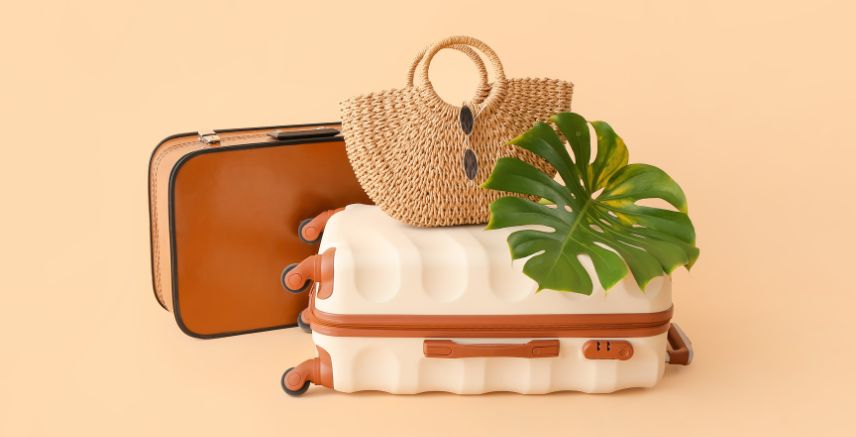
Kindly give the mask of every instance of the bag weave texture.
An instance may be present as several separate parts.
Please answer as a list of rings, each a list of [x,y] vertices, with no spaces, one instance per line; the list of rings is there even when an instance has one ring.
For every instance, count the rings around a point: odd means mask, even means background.
[[[464,36],[455,36],[443,40],[420,52],[409,70],[407,87],[363,95],[341,102],[342,123],[347,153],[358,180],[368,195],[382,210],[399,221],[419,227],[431,227],[487,223],[489,216],[489,206],[492,201],[509,194],[479,188],[490,174],[497,159],[506,156],[519,158],[549,174],[553,172],[547,163],[529,152],[507,144],[510,140],[529,129],[537,121],[543,121],[557,112],[570,111],[573,87],[570,82],[550,79],[506,79],[501,63],[493,50],[479,40]],[[428,78],[428,68],[435,54],[446,47],[460,50],[474,60],[482,78],[482,84],[471,101],[465,103],[475,115],[472,131],[468,136],[461,127],[461,107],[444,102],[434,90]],[[469,180],[462,164],[467,146],[476,154],[478,165],[474,180]],[[467,48],[474,48],[490,62],[494,81],[489,83],[486,68],[476,52]],[[414,84],[413,76],[417,66],[421,68],[419,80]]]

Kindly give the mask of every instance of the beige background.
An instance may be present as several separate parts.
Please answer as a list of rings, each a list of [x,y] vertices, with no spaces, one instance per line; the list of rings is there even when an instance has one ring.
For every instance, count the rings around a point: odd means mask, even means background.
[[[174,1],[105,1],[5,2],[0,23],[0,182],[2,249],[0,256],[0,435],[296,435],[313,429],[319,434],[414,435],[453,434],[506,435],[760,435],[854,435],[854,331],[853,238],[854,82],[854,7],[819,1],[754,3],[525,1],[463,5],[458,1],[402,2],[378,5],[367,2],[205,1],[189,3]],[[284,396],[277,383],[282,370],[312,355],[311,340],[296,329],[206,342],[184,336],[151,296],[148,262],[146,168],[149,152],[162,137],[183,130],[337,120],[337,101],[354,94],[402,85],[408,61],[423,44],[459,32],[482,38],[498,51],[510,76],[549,76],[576,82],[575,109],[588,117],[610,120],[630,145],[631,161],[656,163],[671,173],[687,191],[703,254],[695,270],[675,274],[677,318],[696,344],[696,362],[688,368],[670,368],[659,387],[607,395],[560,394],[528,397],[508,394],[466,397],[440,394],[400,397],[381,394],[343,395],[316,389],[300,400]],[[471,93],[476,75],[459,54],[443,54],[431,74],[441,93],[456,103]]]

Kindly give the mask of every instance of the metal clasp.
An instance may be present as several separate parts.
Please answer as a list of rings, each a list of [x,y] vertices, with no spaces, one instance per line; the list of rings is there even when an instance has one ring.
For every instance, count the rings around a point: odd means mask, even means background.
[[[207,145],[211,146],[219,144],[221,140],[218,134],[213,130],[199,130],[198,134],[200,141]]]

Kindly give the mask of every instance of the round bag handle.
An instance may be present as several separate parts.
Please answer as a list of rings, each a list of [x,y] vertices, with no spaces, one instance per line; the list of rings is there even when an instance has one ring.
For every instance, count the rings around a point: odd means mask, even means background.
[[[422,62],[420,79],[422,84],[428,92],[430,97],[440,104],[448,105],[435,91],[429,79],[428,73],[431,62],[436,53],[443,49],[459,45],[465,45],[473,48],[481,52],[491,65],[495,79],[488,96],[484,101],[484,107],[489,106],[493,102],[504,95],[505,85],[506,79],[503,67],[496,53],[487,45],[483,42],[475,38],[467,36],[453,36],[444,39],[431,46],[426,52],[423,58]]]
[[[480,81],[480,86],[473,97],[473,103],[480,104],[486,99],[490,92],[491,87],[488,81],[488,72],[484,62],[478,52],[473,49],[469,46],[461,44],[455,44],[448,47],[448,48],[457,50],[465,54],[475,63],[479,73]],[[407,87],[413,87],[416,70],[430,46],[428,46],[420,51],[411,64],[408,71],[407,80]]]

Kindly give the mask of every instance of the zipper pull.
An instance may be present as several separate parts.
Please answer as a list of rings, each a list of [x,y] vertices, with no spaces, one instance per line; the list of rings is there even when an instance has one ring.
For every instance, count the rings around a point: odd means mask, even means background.
[[[218,134],[213,130],[199,130],[198,132],[199,140],[205,144],[210,146],[214,146],[220,144],[221,140]]]

